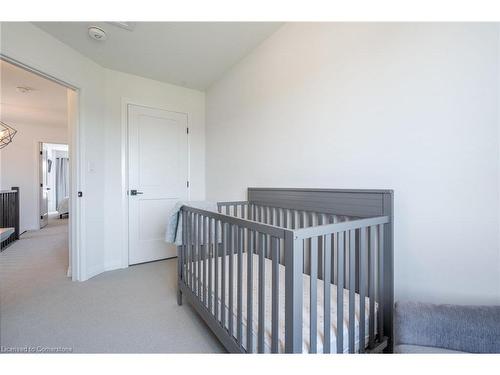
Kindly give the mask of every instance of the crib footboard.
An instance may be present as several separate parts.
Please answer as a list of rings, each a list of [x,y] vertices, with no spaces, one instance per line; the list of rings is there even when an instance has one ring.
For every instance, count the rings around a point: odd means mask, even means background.
[[[185,298],[195,309],[229,352],[244,353],[328,353],[381,352],[390,344],[392,337],[392,267],[387,267],[388,261],[392,262],[392,238],[391,215],[384,215],[340,221],[337,216],[329,213],[269,205],[254,201],[220,203],[218,213],[185,206],[181,209],[182,231],[182,244],[178,250],[178,302]]]
[[[322,353],[381,352],[386,348],[392,335],[391,322],[387,326],[384,321],[384,313],[391,314],[387,321],[392,321],[392,301],[392,295],[386,297],[384,287],[384,232],[391,219],[387,216],[382,216],[338,223],[328,223],[328,217],[317,218],[325,224],[295,230],[293,240],[290,245],[291,251],[286,253],[291,255],[286,259],[287,285],[293,292],[288,299],[287,308],[298,314],[290,317],[293,321],[293,340],[287,341],[287,352],[298,352],[303,346],[302,331],[296,322],[308,321],[310,329],[308,330],[309,352],[316,353],[318,348],[318,331],[324,332],[322,347]],[[310,274],[309,290],[301,290],[300,270]],[[309,295],[309,316],[301,316],[304,292]],[[317,300],[325,301],[322,305],[323,329],[319,328]],[[323,296],[319,296],[318,287],[319,280],[323,280]],[[336,326],[336,338],[331,338],[331,324]],[[335,299],[330,298],[331,288],[335,288]],[[330,322],[333,317],[337,322]],[[384,333],[384,326],[388,329]]]
[[[251,220],[251,212],[248,213],[248,219],[184,206],[181,210],[183,231],[183,245],[179,247],[178,272],[180,299],[185,296],[193,305],[220,340],[230,352],[257,352],[264,353],[266,349],[264,341],[267,322],[265,316],[265,278],[273,278],[273,290],[271,298],[273,321],[270,325],[273,332],[277,332],[279,321],[278,314],[279,292],[277,268],[279,261],[280,246],[283,246],[285,235],[289,230]],[[270,258],[273,265],[270,274],[266,276],[265,259]],[[278,352],[278,336],[274,335],[272,341],[273,352]],[[257,327],[253,325],[254,319],[258,321]],[[254,295],[254,288],[259,291]]]

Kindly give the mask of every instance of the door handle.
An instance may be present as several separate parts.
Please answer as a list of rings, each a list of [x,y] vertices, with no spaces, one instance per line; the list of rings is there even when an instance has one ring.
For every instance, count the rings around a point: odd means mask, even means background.
[[[134,196],[139,195],[144,193],[139,191],[138,191],[134,189],[132,190],[130,190],[130,195],[132,196]]]

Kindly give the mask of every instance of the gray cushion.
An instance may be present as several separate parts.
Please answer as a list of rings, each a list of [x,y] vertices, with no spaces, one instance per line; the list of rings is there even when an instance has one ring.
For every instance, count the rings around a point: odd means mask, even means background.
[[[403,344],[402,344],[394,346],[394,353],[405,354],[455,354],[468,353],[466,352],[458,351],[440,348],[434,347]]]
[[[500,306],[472,306],[450,305],[438,305],[414,302],[398,302],[395,306],[394,328],[395,332],[395,346],[403,344],[448,349],[458,351],[476,353],[500,353]]]

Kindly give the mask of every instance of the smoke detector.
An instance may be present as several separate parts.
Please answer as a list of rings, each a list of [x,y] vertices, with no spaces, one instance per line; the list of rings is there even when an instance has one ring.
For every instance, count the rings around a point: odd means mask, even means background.
[[[90,26],[88,29],[88,33],[91,38],[98,41],[103,41],[107,39],[107,37],[106,32],[102,29],[98,27],[94,26]]]

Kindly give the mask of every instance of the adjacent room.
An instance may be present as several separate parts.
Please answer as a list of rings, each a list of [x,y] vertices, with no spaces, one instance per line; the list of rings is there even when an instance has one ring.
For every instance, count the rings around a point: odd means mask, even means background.
[[[204,22],[1,22],[0,169],[1,215],[0,292],[0,341],[3,353],[27,352],[136,353],[500,353],[500,73],[500,25],[495,23]]]
[[[61,238],[61,263],[68,269],[68,246],[67,242],[69,203],[68,97],[67,88],[55,82],[21,67],[2,60],[0,64],[1,78],[1,101],[0,105],[2,126],[2,130],[7,136],[1,151],[0,181],[2,188],[2,198],[4,207],[9,207],[8,215],[3,217],[2,227],[9,226],[15,230],[13,234],[2,246],[2,250],[14,240],[29,237],[33,235],[42,237],[52,232]],[[30,262],[37,262],[37,258],[30,254]],[[13,204],[17,210],[16,215],[11,215]],[[15,140],[15,147],[6,147]]]

